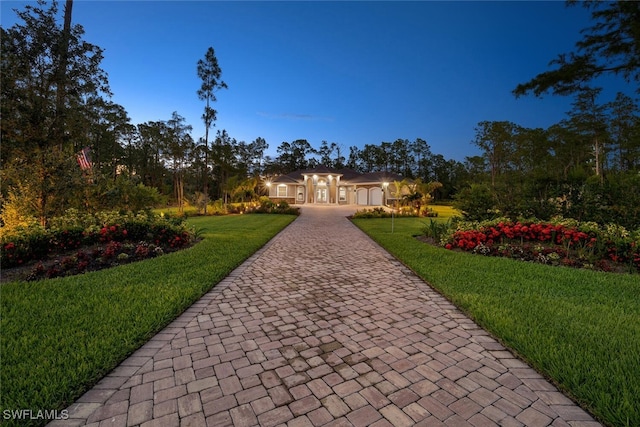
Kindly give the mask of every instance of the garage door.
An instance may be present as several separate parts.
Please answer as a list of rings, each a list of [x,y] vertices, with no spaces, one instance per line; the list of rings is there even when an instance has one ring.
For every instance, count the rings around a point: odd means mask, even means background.
[[[363,188],[357,190],[357,204],[360,205],[367,205],[368,203],[368,193],[367,189]]]
[[[372,188],[370,191],[370,204],[376,206],[381,206],[382,204],[382,192],[380,188]]]

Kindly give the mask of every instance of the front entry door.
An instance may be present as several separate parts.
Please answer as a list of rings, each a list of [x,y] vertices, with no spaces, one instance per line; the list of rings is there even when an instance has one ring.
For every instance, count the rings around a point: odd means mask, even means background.
[[[318,189],[317,190],[317,194],[316,203],[327,203],[327,189],[325,188],[320,188]]]

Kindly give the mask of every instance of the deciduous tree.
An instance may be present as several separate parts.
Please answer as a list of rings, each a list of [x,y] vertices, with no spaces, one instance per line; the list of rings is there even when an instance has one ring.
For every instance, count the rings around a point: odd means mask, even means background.
[[[622,171],[632,170],[640,167],[640,118],[638,115],[640,109],[635,101],[627,95],[619,92],[616,96],[615,100],[605,105],[608,111],[609,117],[608,126],[618,169]]]
[[[572,129],[576,134],[581,136],[586,147],[589,147],[593,157],[593,168],[595,175],[601,178],[603,173],[602,169],[607,137],[606,132],[605,107],[598,103],[598,96],[602,90],[598,88],[586,88],[577,93],[575,101],[572,105],[573,109],[568,113],[569,119]]]
[[[514,150],[514,140],[518,126],[511,122],[505,121],[484,121],[479,123],[476,129],[476,137],[473,143],[483,151],[483,155],[486,159],[491,173],[491,185],[495,186],[497,178],[508,169],[511,161],[511,157]]]
[[[0,64],[1,115],[0,136],[2,140],[2,155],[4,163],[2,171],[3,189],[17,188],[19,184],[27,187],[36,193],[35,213],[45,225],[48,218],[79,200],[78,193],[86,183],[75,163],[75,141],[83,141],[85,126],[72,126],[92,116],[87,110],[87,99],[98,98],[109,94],[107,75],[100,67],[103,50],[81,39],[84,33],[82,26],[71,24],[71,0],[67,1],[63,26],[58,21],[58,3],[53,1],[47,9],[45,2],[41,0],[35,5],[28,5],[21,11],[15,11],[21,22],[8,29],[1,28],[0,40],[2,53]]]
[[[165,158],[172,172],[173,179],[174,195],[181,212],[183,208],[184,194],[184,172],[194,148],[194,143],[190,134],[192,127],[186,124],[186,119],[173,111],[171,119],[167,121],[168,134],[165,143],[165,149],[163,152]]]

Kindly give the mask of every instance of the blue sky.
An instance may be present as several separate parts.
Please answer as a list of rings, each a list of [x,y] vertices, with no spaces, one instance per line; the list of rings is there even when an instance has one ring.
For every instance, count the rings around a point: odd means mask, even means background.
[[[124,105],[135,125],[150,120],[167,120],[175,110],[192,126],[195,140],[205,135],[201,117],[205,105],[195,94],[200,85],[195,66],[211,45],[215,50],[228,89],[217,93],[218,118],[214,131],[225,128],[231,137],[248,142],[263,136],[269,145],[268,154],[274,156],[280,142],[306,139],[317,148],[323,140],[340,144],[348,155],[348,148],[398,139],[425,139],[435,153],[459,160],[479,153],[471,142],[475,136],[475,126],[482,120],[508,120],[527,127],[547,127],[564,119],[573,99],[553,96],[515,98],[511,92],[515,86],[548,69],[548,63],[560,53],[572,51],[582,29],[590,24],[590,12],[582,7],[566,7],[564,2],[363,2],[329,2],[103,1],[75,0],[72,19],[86,28],[85,40],[104,48],[103,69],[108,73],[114,102]],[[2,27],[9,27],[16,21],[11,8],[22,8],[26,2],[1,1]],[[607,102],[618,89],[634,95],[626,83],[614,79],[605,83],[611,88],[601,100]]]

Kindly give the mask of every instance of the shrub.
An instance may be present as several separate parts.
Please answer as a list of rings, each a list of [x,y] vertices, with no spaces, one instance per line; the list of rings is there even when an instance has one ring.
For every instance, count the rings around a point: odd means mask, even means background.
[[[254,208],[248,209],[247,212],[252,213],[273,213],[282,214],[299,215],[300,212],[298,208],[290,206],[288,202],[284,201],[285,200],[281,201],[277,204],[272,201],[266,196],[261,196],[258,202],[259,206]]]
[[[604,225],[614,217],[617,223],[626,227],[635,227],[640,221],[640,192],[631,190],[639,188],[640,184],[640,175],[636,172],[631,171],[627,172],[614,172],[607,174],[603,183],[598,179],[589,179],[579,184],[568,185],[564,192],[567,198],[566,208],[562,214],[587,221],[594,221]]]
[[[43,258],[50,252],[50,242],[51,238],[45,229],[38,225],[33,225],[29,227],[19,227],[15,229],[10,233],[6,233],[2,235],[1,244],[0,261],[3,267],[6,268],[21,265],[29,261]]]
[[[268,197],[264,196],[263,196],[259,198],[260,208],[261,210],[268,211],[272,209],[275,205]]]
[[[123,227],[127,232],[127,239],[131,241],[139,241],[148,240],[151,236],[151,223],[149,220],[136,218],[127,221],[123,223]]]
[[[495,205],[495,200],[491,188],[485,184],[472,184],[470,187],[460,190],[455,197],[454,207],[462,212],[465,219],[471,221],[480,221],[495,218],[498,214]]]
[[[391,218],[391,213],[380,207],[375,207],[377,208],[358,210],[354,213],[353,218]]]
[[[290,206],[288,202],[284,200],[283,200],[278,203],[276,208],[279,210],[285,210],[289,208]]]
[[[61,251],[79,248],[84,243],[84,229],[80,227],[75,226],[65,229],[51,230],[50,234],[51,238],[50,239],[51,249]]]
[[[184,246],[190,242],[190,234],[182,227],[167,223],[158,223],[151,226],[151,234],[153,235],[154,243],[157,245],[168,245],[177,248]]]
[[[140,242],[136,247],[135,252],[135,256],[138,258],[143,259],[149,256],[149,245],[145,242]]]
[[[103,195],[101,202],[113,209],[121,209],[135,212],[140,210],[158,205],[161,200],[161,196],[156,188],[146,186],[141,183],[136,184],[133,180],[120,174],[108,187]]]
[[[218,199],[211,204],[210,203],[209,208],[208,210],[211,215],[224,215],[228,214],[227,207],[221,199]]]
[[[17,191],[9,190],[7,198],[2,198],[2,208],[0,214],[0,225],[6,231],[11,231],[20,228],[28,228],[38,224],[36,212],[34,208],[37,204],[34,196],[36,193],[28,188],[19,188]]]
[[[127,239],[128,235],[128,231],[124,228],[117,224],[111,225],[106,225],[101,228],[99,232],[100,235],[99,240],[102,242],[109,242],[114,241],[121,242]]]
[[[115,257],[116,255],[120,250],[122,246],[120,242],[112,241],[107,244],[107,245],[105,249],[102,253],[102,258],[106,260],[109,260]]]
[[[49,227],[56,229],[86,228],[96,224],[96,215],[86,212],[82,212],[74,208],[70,208],[65,211],[63,215],[49,219]]]
[[[284,201],[280,201],[275,208],[272,209],[272,213],[283,214],[288,214],[299,215],[299,209],[294,207],[291,207],[288,202]]]
[[[436,243],[440,243],[448,237],[451,226],[451,222],[450,220],[445,223],[436,221],[430,219],[429,223],[423,228],[423,232],[425,236],[433,239]]]
[[[399,217],[413,217],[417,216],[415,212],[412,208],[408,210],[401,210],[398,212],[394,212],[388,211],[381,207],[377,207],[369,209],[358,210],[353,214],[352,218],[391,218],[392,216]]]

